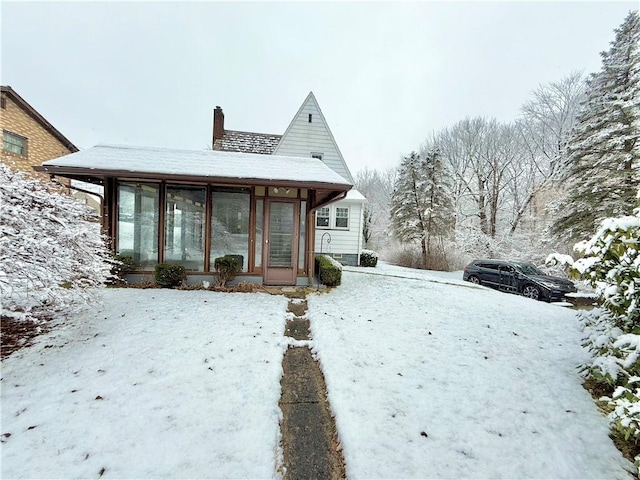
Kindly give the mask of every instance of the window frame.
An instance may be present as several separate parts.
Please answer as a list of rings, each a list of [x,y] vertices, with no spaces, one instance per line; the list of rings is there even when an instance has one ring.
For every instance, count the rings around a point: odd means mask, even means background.
[[[350,207],[346,206],[342,207],[336,206],[334,209],[334,222],[333,220],[334,229],[339,230],[349,230],[349,225]],[[346,219],[346,226],[338,226],[338,219]],[[346,216],[338,216],[338,210],[346,210]]]
[[[28,138],[10,131],[3,129],[3,152],[5,152],[24,157],[28,157]],[[6,144],[17,146],[21,147],[21,152],[17,152],[8,148],[6,148]],[[18,145],[15,143],[10,143],[5,137],[7,136],[12,137],[17,140],[22,144]]]
[[[315,222],[317,230],[318,229],[331,229],[331,207],[325,206],[327,207],[322,207],[316,210]],[[328,224],[324,225],[319,225],[318,220],[321,218],[326,218]],[[327,210],[327,215],[320,215],[321,211],[324,211],[322,210]]]

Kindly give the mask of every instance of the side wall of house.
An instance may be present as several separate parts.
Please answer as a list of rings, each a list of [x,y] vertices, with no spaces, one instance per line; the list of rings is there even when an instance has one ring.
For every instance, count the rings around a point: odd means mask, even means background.
[[[342,264],[349,265],[359,265],[359,256],[362,246],[363,203],[345,200],[333,203],[329,206],[330,212],[330,228],[324,228],[316,227],[315,236],[315,250],[316,254],[322,253],[331,255]],[[336,208],[349,207],[349,218],[348,229],[339,229],[335,228],[335,222]],[[332,239],[330,243],[326,242],[328,238]]]
[[[49,181],[48,175],[37,173],[31,168],[48,160],[72,153],[68,148],[59,141],[21,108],[8,96],[3,93],[4,101],[4,107],[1,111],[0,120],[0,126],[3,130],[18,135],[27,139],[27,156],[6,151],[3,147],[1,155],[1,161],[13,168],[27,173],[45,181]]]
[[[310,95],[296,115],[275,151],[274,154],[278,155],[302,157],[310,158],[314,154],[321,154],[324,163],[348,181],[353,182],[352,177],[345,163],[320,110],[313,96]]]

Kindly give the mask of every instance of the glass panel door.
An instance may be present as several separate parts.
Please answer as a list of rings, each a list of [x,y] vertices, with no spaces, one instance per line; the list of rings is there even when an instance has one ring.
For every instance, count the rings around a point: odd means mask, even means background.
[[[294,203],[275,203],[271,203],[269,223],[269,246],[268,267],[291,267],[293,254],[293,225]]]
[[[268,285],[296,285],[298,262],[299,228],[299,201],[266,200],[265,205],[265,236],[264,243],[263,282]]]

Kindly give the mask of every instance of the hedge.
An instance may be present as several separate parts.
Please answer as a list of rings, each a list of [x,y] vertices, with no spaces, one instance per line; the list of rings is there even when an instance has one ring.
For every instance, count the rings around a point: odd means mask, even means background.
[[[155,266],[155,282],[162,287],[176,287],[182,284],[182,283],[186,278],[186,271],[184,266],[175,264],[165,263],[160,263]]]
[[[342,265],[331,257],[324,255],[318,255],[315,259],[315,264],[319,277],[321,283],[330,287],[341,285]]]
[[[377,252],[370,250],[362,249],[360,257],[360,266],[365,267],[376,267],[378,260],[378,256]]]

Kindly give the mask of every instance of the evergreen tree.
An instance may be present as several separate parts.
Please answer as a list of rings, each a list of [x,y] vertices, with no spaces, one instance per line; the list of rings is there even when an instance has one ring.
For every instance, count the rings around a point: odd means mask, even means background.
[[[454,210],[451,191],[451,177],[442,160],[438,150],[434,148],[424,150],[422,156],[414,152],[402,159],[391,201],[391,217],[393,231],[399,240],[406,243],[415,242],[419,243],[421,248],[423,268],[428,268],[433,251],[433,240],[443,240],[451,234],[454,221]]]
[[[617,30],[615,38],[607,52],[602,52],[602,66],[600,71],[591,75],[587,82],[586,95],[567,145],[567,172],[563,183],[567,196],[560,206],[560,215],[553,227],[553,233],[567,240],[576,240],[590,236],[601,220],[628,212],[634,207],[635,197],[640,179],[640,17],[637,11],[632,11]]]

